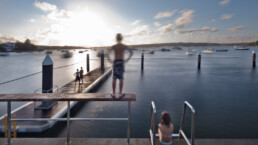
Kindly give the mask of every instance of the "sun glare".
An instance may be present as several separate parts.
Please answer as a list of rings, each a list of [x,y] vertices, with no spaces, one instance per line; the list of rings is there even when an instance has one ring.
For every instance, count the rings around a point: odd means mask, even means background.
[[[63,40],[60,43],[64,45],[65,44],[75,45],[92,46],[97,44],[102,45],[110,45],[113,35],[114,35],[111,29],[101,15],[95,12],[91,11],[87,9],[83,9],[85,10],[71,12],[69,18],[62,21],[57,26],[53,25],[52,27],[54,27],[54,31],[56,31],[59,33],[55,36],[59,38],[55,39]]]

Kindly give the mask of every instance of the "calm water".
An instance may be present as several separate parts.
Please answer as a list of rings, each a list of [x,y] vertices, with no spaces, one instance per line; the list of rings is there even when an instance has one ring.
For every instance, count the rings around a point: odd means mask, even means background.
[[[184,48],[184,50],[174,50],[170,52],[166,52],[156,51],[155,54],[145,54],[145,64],[144,71],[140,71],[140,61],[141,51],[134,51],[134,56],[126,66],[124,92],[135,92],[137,95],[137,101],[132,103],[131,116],[131,136],[139,138],[148,137],[149,122],[150,116],[150,102],[155,101],[158,113],[157,124],[160,120],[160,114],[164,109],[170,112],[175,128],[175,132],[178,132],[179,124],[181,116],[183,104],[185,100],[189,101],[196,109],[196,138],[257,138],[258,130],[258,90],[257,69],[252,69],[251,64],[252,59],[251,54],[252,49],[247,51],[237,51],[230,47],[212,47],[215,48],[228,48],[229,52],[215,52],[212,54],[202,54],[202,66],[200,71],[197,70],[197,55],[189,56],[184,55],[187,49],[194,49],[201,50],[205,47],[194,47],[192,48]],[[126,137],[127,122],[115,121],[116,122],[102,121],[93,121],[83,122],[71,122],[71,137]],[[127,117],[127,103],[123,102],[87,102],[79,105],[72,110],[72,116],[81,117]],[[33,134],[33,136],[40,137],[66,137],[66,123],[63,122],[58,124],[53,128],[40,134]],[[72,73],[74,68],[65,68],[67,72],[59,71],[55,71],[55,84],[64,79],[64,75],[69,75],[70,80],[74,78],[67,73]],[[12,92],[12,87],[18,87],[13,91],[18,92],[23,90],[22,84],[24,80],[20,80],[20,82],[13,82],[12,85],[4,87],[0,85],[0,90]],[[30,72],[40,71],[42,65],[36,64],[33,66],[39,69],[26,70],[27,66],[19,70],[19,72],[15,71],[13,75],[26,74]],[[111,92],[111,85],[112,79],[111,77],[99,88],[98,92]],[[34,82],[40,87],[41,83],[41,73],[40,75],[27,78],[28,85]],[[188,112],[185,124],[185,129],[189,131],[190,125],[190,113]],[[58,58],[61,65],[70,63]],[[10,67],[5,71],[8,72],[16,69]],[[27,56],[35,57],[33,53]],[[44,57],[43,55],[39,62],[40,63]],[[26,89],[31,90],[29,85]],[[25,136],[32,136],[32,134],[24,135]],[[18,57],[24,54],[17,54]],[[3,108],[1,103],[1,110]]]

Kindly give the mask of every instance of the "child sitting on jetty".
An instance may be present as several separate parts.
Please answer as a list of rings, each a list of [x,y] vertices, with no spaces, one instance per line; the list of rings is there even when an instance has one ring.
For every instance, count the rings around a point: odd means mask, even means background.
[[[122,43],[123,37],[119,32],[116,36],[116,38],[117,44],[113,45],[111,49],[108,51],[107,56],[108,60],[112,63],[112,62],[109,55],[113,49],[114,53],[113,70],[113,80],[112,84],[113,92],[111,94],[112,97],[115,97],[116,91],[116,80],[119,79],[119,98],[123,97],[126,94],[122,93],[123,85],[123,80],[124,66],[124,62],[125,62],[129,61],[133,54],[132,50],[130,50],[128,46],[123,44]],[[127,50],[128,50],[130,54],[128,58],[125,61],[124,58],[124,51]]]
[[[78,80],[80,86],[80,73],[78,68],[77,71],[74,75],[75,77],[75,85],[76,87],[76,83]]]
[[[159,122],[158,128],[159,138],[161,145],[172,145],[172,135],[174,127],[172,123],[171,124],[171,119],[169,113],[165,111],[163,111],[161,115],[162,116],[162,120],[160,124]]]

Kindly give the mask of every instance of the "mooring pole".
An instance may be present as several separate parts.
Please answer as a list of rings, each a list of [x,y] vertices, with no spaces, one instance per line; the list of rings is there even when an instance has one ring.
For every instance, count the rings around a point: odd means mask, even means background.
[[[254,69],[256,66],[256,54],[253,50],[252,53],[252,65]]]
[[[86,59],[87,64],[87,68],[86,66],[87,69],[87,72],[91,71],[90,70],[89,55],[88,53],[87,55],[87,59],[86,57],[87,61]]]
[[[145,69],[144,68],[144,53],[142,51],[141,60],[141,70]]]
[[[104,67],[104,50],[102,50],[101,53],[101,69],[103,72],[105,68]]]
[[[198,52],[198,69],[202,68],[201,67],[201,54],[202,53]]]

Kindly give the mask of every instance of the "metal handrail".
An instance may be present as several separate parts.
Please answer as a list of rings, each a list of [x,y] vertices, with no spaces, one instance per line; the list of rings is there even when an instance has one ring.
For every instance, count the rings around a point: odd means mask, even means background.
[[[48,93],[53,90],[54,92],[56,90],[58,94],[58,85],[54,85],[53,88],[52,88],[48,90],[46,90],[46,93]],[[39,88],[35,90],[34,89],[34,93],[37,93],[40,89],[42,93],[42,90],[43,92],[42,88]],[[36,106],[36,101],[34,101],[34,109],[35,109],[37,105]]]
[[[44,90],[48,93],[53,90],[54,92],[56,87],[57,93],[58,91],[58,85],[54,85],[54,87],[48,90]],[[42,88],[37,88],[39,89],[34,90],[34,93],[37,93],[40,89],[42,93],[42,90],[43,92]]]
[[[184,104],[183,111],[180,124],[179,134],[179,138],[182,137],[185,139],[188,145],[194,145],[195,133],[195,110],[193,106],[187,101],[185,101]],[[186,107],[189,107],[192,113],[191,131],[191,143],[185,134],[183,130],[183,124],[185,115]]]
[[[67,101],[67,114],[66,118],[21,118],[13,119],[9,116],[11,116],[11,101],[8,101],[7,104],[7,124],[8,128],[7,133],[8,134],[7,145],[11,145],[11,122],[24,121],[67,121],[67,138],[66,136],[67,142],[66,140],[66,145],[70,145],[71,144],[70,139],[70,121],[126,121],[128,122],[127,135],[127,145],[130,145],[130,127],[131,109],[131,101],[128,101],[128,117],[126,118],[71,118],[70,115],[71,106],[70,105],[70,101]]]
[[[149,134],[150,132],[151,145],[155,145],[156,144],[155,125],[156,111],[156,107],[154,101],[152,101],[151,104],[151,114],[150,125]]]

